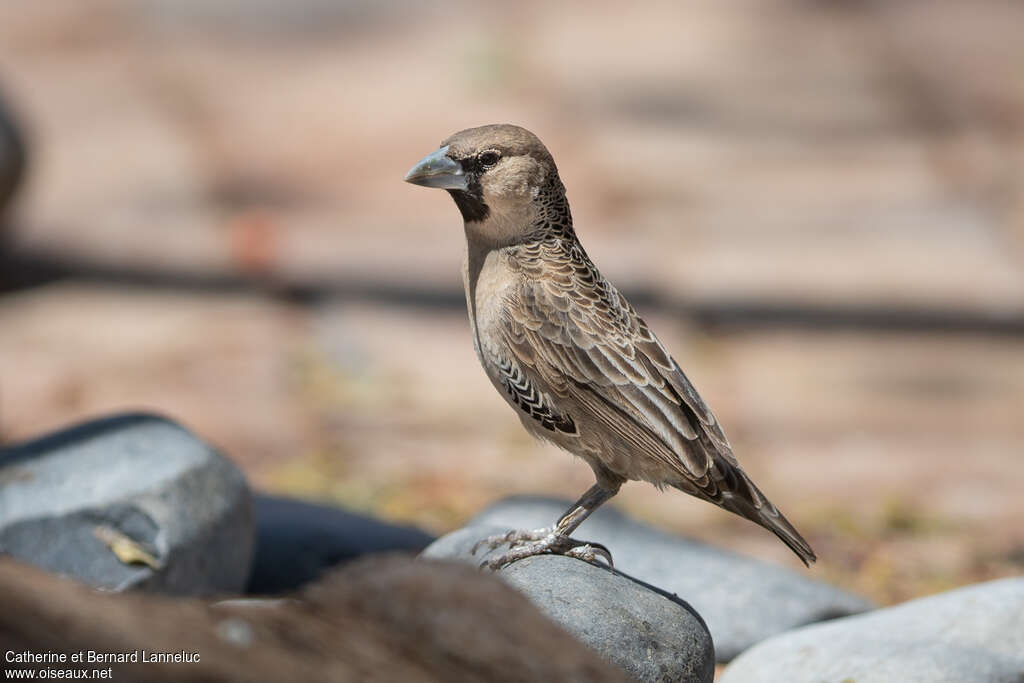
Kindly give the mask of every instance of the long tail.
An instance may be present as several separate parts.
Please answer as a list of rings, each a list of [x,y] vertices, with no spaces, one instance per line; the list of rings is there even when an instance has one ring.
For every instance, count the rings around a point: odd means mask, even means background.
[[[725,469],[724,476],[719,480],[716,495],[710,495],[707,489],[701,490],[697,495],[727,510],[756,523],[772,532],[796,554],[807,567],[818,559],[809,544],[777,508],[767,498],[741,469],[719,460],[717,470]],[[695,491],[687,488],[683,485],[675,487],[694,496]]]
[[[741,513],[746,517],[772,532],[796,554],[803,562],[808,567],[816,561],[817,557],[810,545],[778,509],[772,503],[762,496],[764,503],[760,509],[752,510],[752,515]]]

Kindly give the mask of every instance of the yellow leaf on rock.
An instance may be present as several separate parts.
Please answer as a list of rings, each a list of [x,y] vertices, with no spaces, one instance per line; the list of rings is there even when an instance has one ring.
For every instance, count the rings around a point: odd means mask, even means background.
[[[158,559],[144,549],[138,542],[121,532],[109,526],[96,526],[93,531],[94,536],[104,543],[122,563],[129,565],[146,565],[158,571],[162,566]]]

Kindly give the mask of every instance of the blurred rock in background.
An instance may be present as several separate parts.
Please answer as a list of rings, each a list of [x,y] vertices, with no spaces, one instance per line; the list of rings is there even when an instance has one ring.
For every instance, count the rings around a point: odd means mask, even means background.
[[[245,592],[249,594],[277,594],[293,590],[321,577],[327,570],[366,554],[396,552],[417,553],[434,539],[417,528],[387,524],[368,516],[356,514],[333,506],[313,504],[299,500],[257,493],[254,497],[256,536],[253,562]]]
[[[243,475],[228,459],[177,424],[153,415],[127,414],[95,420],[0,451],[0,553],[111,592],[137,590],[178,595],[207,595],[242,592],[249,576],[255,536],[251,495]]]
[[[908,683],[956,682],[1001,683],[1019,680],[1024,669],[1024,631],[1020,627],[1021,607],[1024,603],[1024,577],[988,582],[912,601],[865,615],[845,618],[783,634],[762,643],[748,651],[727,669],[721,683],[809,683],[824,680],[852,680],[874,683],[902,680]]]
[[[10,105],[0,91],[0,250],[3,244],[5,229],[5,215],[23,181],[27,164],[27,150],[24,135]]]

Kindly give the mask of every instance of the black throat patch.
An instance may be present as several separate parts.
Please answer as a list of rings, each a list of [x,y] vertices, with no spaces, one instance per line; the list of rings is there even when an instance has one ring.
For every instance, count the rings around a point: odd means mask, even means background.
[[[478,222],[486,220],[489,215],[489,209],[482,199],[471,191],[457,190],[448,190],[466,222]]]

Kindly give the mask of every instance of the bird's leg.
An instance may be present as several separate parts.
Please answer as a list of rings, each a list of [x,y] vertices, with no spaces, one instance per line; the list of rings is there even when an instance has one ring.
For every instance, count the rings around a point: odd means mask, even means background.
[[[483,546],[493,549],[508,542],[510,548],[508,552],[486,561],[482,565],[494,570],[523,558],[543,554],[556,554],[574,557],[593,563],[598,556],[605,559],[609,567],[613,566],[611,554],[604,545],[570,538],[570,534],[597,508],[616,494],[619,487],[609,488],[598,483],[593,486],[571,506],[553,527],[533,530],[516,530],[483,539],[475,544],[472,550],[473,555]]]
[[[609,488],[596,484],[586,491],[563,515],[557,523],[554,530],[556,534],[568,536],[601,505],[617,494],[619,487]]]

